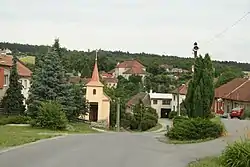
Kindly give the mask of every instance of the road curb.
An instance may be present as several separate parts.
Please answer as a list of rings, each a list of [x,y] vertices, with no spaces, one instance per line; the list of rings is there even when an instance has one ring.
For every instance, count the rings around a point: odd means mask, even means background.
[[[40,143],[52,140],[57,140],[65,137],[68,135],[61,135],[63,136],[58,136],[50,138],[44,139],[39,140],[32,142],[17,146],[11,147],[6,149],[0,150],[0,155],[7,152],[21,148],[31,145]]]

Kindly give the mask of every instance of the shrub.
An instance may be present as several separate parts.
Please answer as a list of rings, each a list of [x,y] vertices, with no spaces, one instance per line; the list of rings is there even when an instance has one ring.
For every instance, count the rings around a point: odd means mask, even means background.
[[[181,141],[188,140],[197,140],[211,138],[216,138],[221,136],[223,132],[223,127],[220,125],[209,120],[210,119],[195,118],[187,119],[189,118],[180,117],[176,117],[174,120],[173,126],[167,133],[167,137],[171,138],[169,139],[179,140],[183,140]]]
[[[48,101],[50,102],[42,102],[40,107],[39,108],[38,115],[36,119],[32,122],[32,125],[35,126],[43,128],[54,129],[52,130],[61,129],[65,129],[68,122],[65,113],[62,109],[62,107],[59,103],[52,101]]]
[[[169,119],[173,119],[176,115],[177,117],[177,112],[175,111],[171,111],[169,114]]]
[[[1,116],[0,119],[0,125],[13,124],[29,124],[31,120],[31,118],[27,116],[16,115],[13,115],[9,116]]]
[[[250,117],[250,110],[247,110],[247,108],[244,112],[243,117],[242,115],[242,119],[249,119]]]
[[[220,158],[222,164],[226,167],[249,167],[250,165],[250,140],[244,140],[240,141],[236,141],[236,142],[232,144],[227,146],[223,152]]]
[[[173,122],[173,126],[174,126],[180,122],[187,120],[189,119],[186,117],[180,116],[176,116],[175,118],[174,116]]]

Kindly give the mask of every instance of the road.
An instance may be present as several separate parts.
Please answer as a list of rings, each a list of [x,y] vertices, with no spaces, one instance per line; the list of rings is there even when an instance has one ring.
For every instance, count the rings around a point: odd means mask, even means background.
[[[162,143],[155,139],[157,133],[108,133],[79,135],[70,135],[59,139],[46,141],[16,149],[0,154],[0,167],[78,167],[128,167],[164,167],[168,166],[173,167],[185,167],[190,161],[207,156],[219,154],[223,149],[228,141],[234,140],[245,133],[243,131],[245,127],[249,127],[250,131],[250,121],[228,120],[224,120],[225,123],[229,131],[229,136],[204,143],[180,145],[174,145]]]

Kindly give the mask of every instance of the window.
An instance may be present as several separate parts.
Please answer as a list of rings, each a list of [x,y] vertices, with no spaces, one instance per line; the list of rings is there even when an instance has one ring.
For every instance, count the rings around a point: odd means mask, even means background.
[[[157,100],[153,100],[153,104],[157,104]]]
[[[93,95],[96,95],[96,89],[93,89]]]
[[[174,100],[175,101],[176,96],[174,95],[173,101]]]
[[[4,85],[7,86],[9,81],[9,79],[8,75],[4,75]]]
[[[170,105],[171,101],[172,100],[167,99],[163,99],[165,100],[162,100],[162,104],[165,105]]]
[[[27,86],[27,80],[24,80],[24,87],[26,90]]]

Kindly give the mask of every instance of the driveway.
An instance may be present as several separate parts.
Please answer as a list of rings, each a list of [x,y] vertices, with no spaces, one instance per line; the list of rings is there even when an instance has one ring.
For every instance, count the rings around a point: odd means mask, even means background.
[[[0,154],[0,166],[3,167],[78,167],[131,167],[164,167],[168,166],[173,167],[185,167],[189,162],[201,157],[219,154],[226,145],[226,142],[231,141],[243,135],[245,126],[250,128],[250,122],[235,120],[223,120],[229,129],[229,136],[227,137],[203,143],[183,145],[172,145],[159,142],[155,139],[156,133],[109,133],[80,135],[70,135],[66,137],[42,142],[35,144],[31,144],[22,148],[15,149],[4,153]]]

